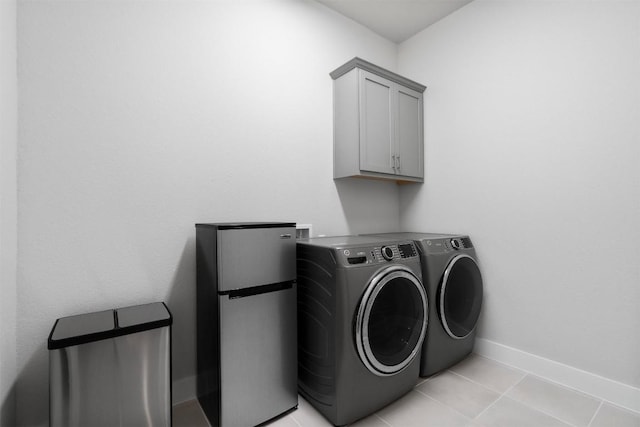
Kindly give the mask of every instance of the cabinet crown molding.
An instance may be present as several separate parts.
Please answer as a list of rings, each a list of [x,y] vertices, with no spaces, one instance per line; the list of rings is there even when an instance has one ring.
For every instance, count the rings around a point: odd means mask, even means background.
[[[426,86],[414,81],[362,59],[358,57],[354,57],[354,58],[331,72],[330,75],[334,81],[335,80],[355,68],[359,68],[370,72],[421,93],[425,92]]]

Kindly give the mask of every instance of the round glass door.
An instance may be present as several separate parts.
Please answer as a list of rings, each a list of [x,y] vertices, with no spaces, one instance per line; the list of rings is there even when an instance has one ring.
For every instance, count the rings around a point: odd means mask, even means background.
[[[396,265],[383,270],[375,276],[368,286],[360,303],[356,317],[356,345],[360,358],[370,371],[381,376],[397,373],[406,367],[418,353],[426,332],[427,318],[427,300],[423,285],[409,269],[403,266]]]
[[[444,328],[448,335],[455,339],[462,339],[468,336],[475,328],[481,309],[483,288],[482,277],[477,264],[474,259],[467,255],[458,255],[450,262],[445,271],[440,291],[439,302],[440,317]]]

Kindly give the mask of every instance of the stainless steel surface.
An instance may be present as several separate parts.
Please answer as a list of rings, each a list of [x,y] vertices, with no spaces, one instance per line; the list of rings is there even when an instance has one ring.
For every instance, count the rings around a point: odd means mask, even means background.
[[[222,426],[252,426],[270,419],[297,405],[297,368],[296,289],[294,284],[292,288],[234,299],[221,295],[219,300],[220,308],[221,392],[221,413],[220,420]]]
[[[285,227],[281,228],[261,228],[218,230],[218,291],[224,291],[294,280],[296,276],[295,254],[296,249],[295,232],[295,227]]]
[[[375,275],[367,287],[360,303],[356,317],[356,342],[359,357],[368,369],[373,373],[380,376],[386,376],[396,374],[406,367],[416,356],[421,349],[427,327],[427,298],[422,284],[407,267],[398,265],[386,268]],[[421,296],[423,312],[423,323],[418,341],[409,356],[399,364],[392,366],[386,365],[378,361],[369,344],[369,319],[371,312],[373,306],[379,293],[386,284],[399,277],[409,280],[416,288]]]
[[[162,327],[141,332],[50,351],[50,425],[55,427],[118,426],[171,426],[170,375],[170,327]]]

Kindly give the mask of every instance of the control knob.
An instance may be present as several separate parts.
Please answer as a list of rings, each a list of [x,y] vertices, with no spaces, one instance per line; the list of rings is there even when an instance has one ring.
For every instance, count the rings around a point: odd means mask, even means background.
[[[454,249],[458,250],[462,247],[462,243],[461,242],[459,239],[451,239],[451,244]]]
[[[383,246],[381,249],[382,255],[385,260],[389,261],[393,259],[393,252],[392,248],[387,246]]]

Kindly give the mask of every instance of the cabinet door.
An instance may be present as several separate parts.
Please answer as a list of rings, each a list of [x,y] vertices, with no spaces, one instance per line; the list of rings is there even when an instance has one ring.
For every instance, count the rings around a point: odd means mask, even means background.
[[[394,138],[395,133],[393,115],[394,84],[388,80],[360,69],[360,78],[359,85],[360,95],[359,99],[360,105],[360,170],[389,174],[395,174],[395,167],[393,159],[395,155]]]
[[[423,177],[423,125],[422,94],[407,88],[398,85],[397,100],[397,154],[398,158],[397,163],[398,167],[396,172],[400,175],[414,177]]]

